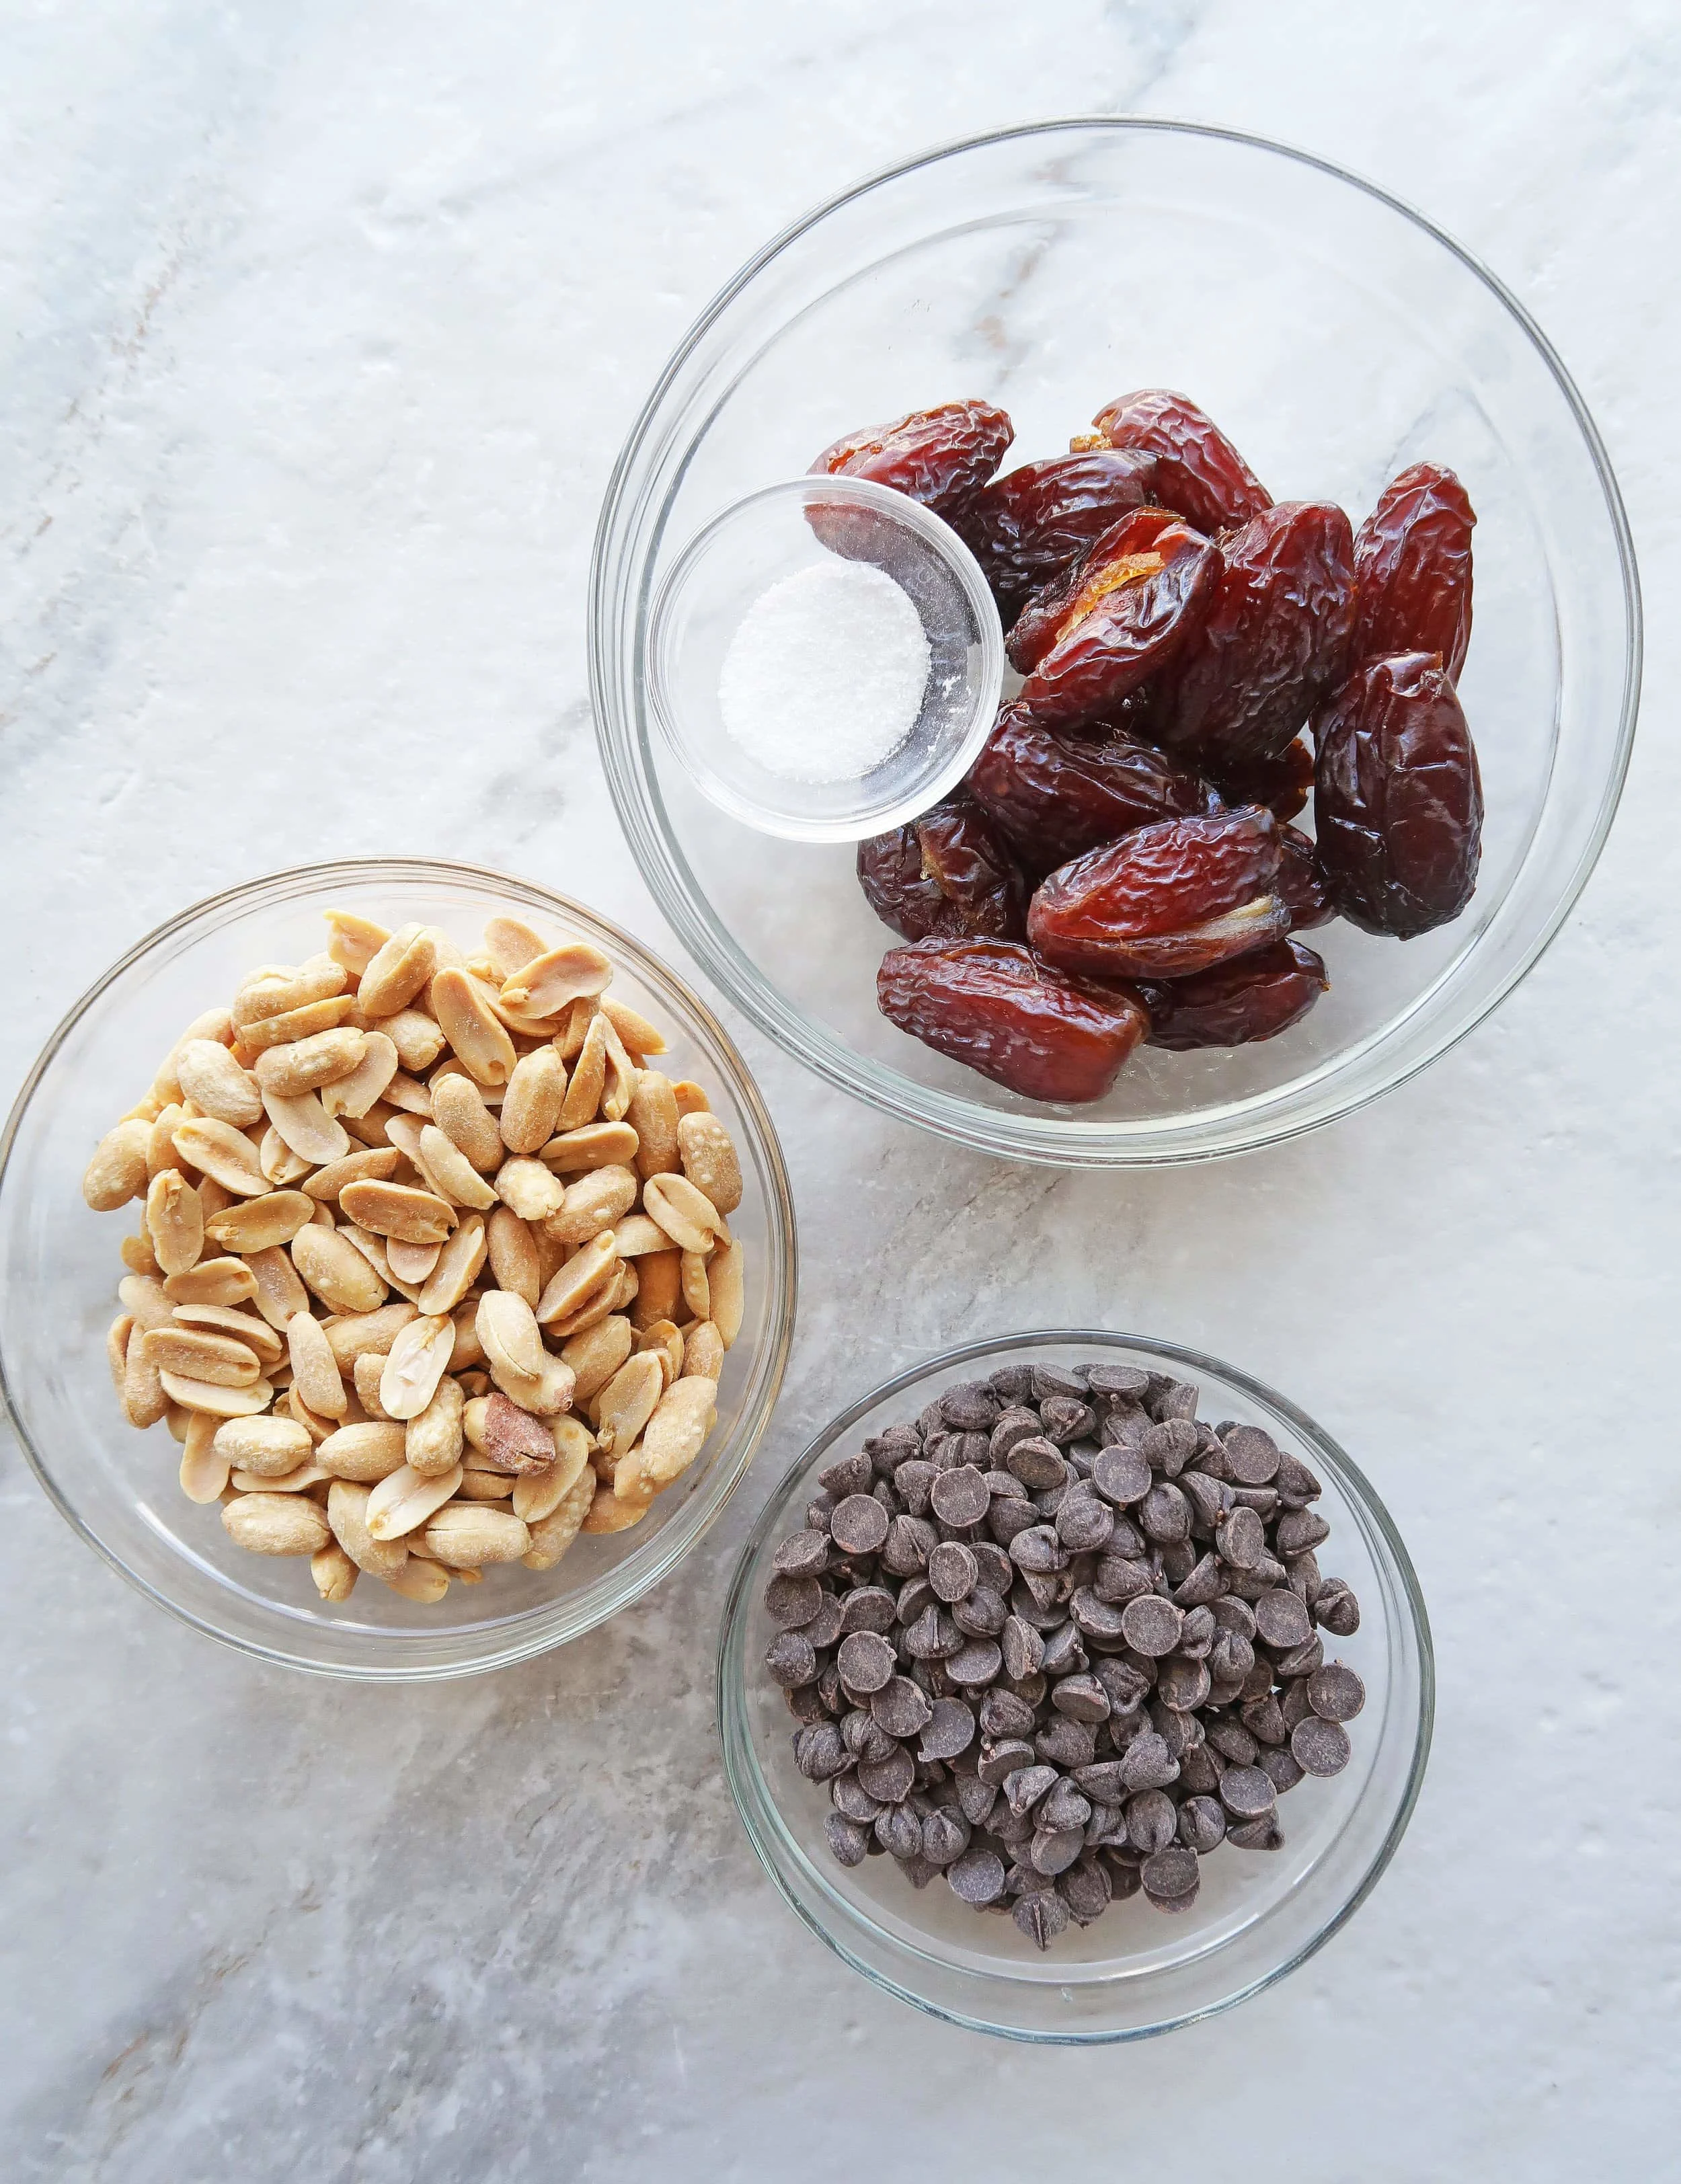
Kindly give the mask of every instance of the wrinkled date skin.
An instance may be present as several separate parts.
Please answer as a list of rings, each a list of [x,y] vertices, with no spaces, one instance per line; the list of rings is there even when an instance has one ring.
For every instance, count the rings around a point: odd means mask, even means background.
[[[908,940],[970,936],[1021,939],[1024,935],[1027,889],[1023,873],[994,822],[975,802],[961,794],[944,800],[917,821],[858,844],[857,871],[862,891],[877,915]]]
[[[1183,978],[1281,939],[1288,928],[1289,915],[1278,892],[1278,825],[1265,809],[1245,808],[1153,825],[1077,859],[1051,875],[1033,895],[1028,915],[1029,941],[1048,961],[1068,971],[1115,979]]]
[[[1187,978],[1141,988],[1151,1018],[1150,1044],[1170,1050],[1235,1046],[1272,1039],[1300,1021],[1329,985],[1321,957],[1300,942],[1286,939]]]
[[[1462,911],[1473,893],[1479,861],[1483,799],[1475,749],[1450,677],[1437,654],[1413,653],[1373,660],[1355,671],[1315,722],[1317,743],[1315,811],[1319,861],[1336,910],[1365,930],[1409,939],[1450,921]]]
[[[1294,826],[1282,825],[1279,830],[1280,861],[1277,887],[1289,916],[1289,929],[1292,933],[1316,928],[1330,922],[1337,914],[1319,864],[1316,845],[1312,838]]]
[[[1060,597],[1032,600],[1010,633],[1011,660],[1027,677],[1016,701],[1043,726],[1077,727],[1105,717],[1174,658],[1202,622],[1218,582],[1221,554],[1211,542],[1156,510],[1143,509],[1104,533],[1070,579],[1066,608]]]
[[[852,433],[825,450],[810,466],[810,473],[861,477],[902,493],[949,520],[962,513],[977,491],[993,476],[1014,437],[1012,421],[1003,410],[977,399],[949,403]]]
[[[1439,654],[1450,680],[1456,683],[1469,644],[1472,608],[1472,532],[1477,518],[1464,488],[1454,472],[1428,462],[1410,466],[1389,482],[1357,536],[1355,547],[1357,601],[1353,660],[1357,663],[1379,656],[1414,651]]]
[[[1098,413],[1094,427],[1113,448],[1137,449],[1156,457],[1156,497],[1208,536],[1245,523],[1269,506],[1271,497],[1230,441],[1195,404],[1170,389],[1144,389],[1122,396]]]
[[[1205,811],[1211,800],[1206,784],[1119,727],[1075,731],[1041,727],[1018,705],[1005,708],[969,778],[970,789],[999,825],[1035,879],[1091,849],[1155,822]]]
[[[1157,739],[1217,779],[1275,760],[1287,749],[1318,704],[1345,673],[1355,613],[1354,540],[1349,519],[1340,508],[1326,502],[1285,502],[1266,509],[1221,543],[1222,572],[1206,614],[1165,678],[1155,711]]]
[[[881,1013],[917,1039],[1027,1098],[1069,1103],[1092,1101],[1106,1094],[1121,1067],[1149,1030],[1149,1016],[1138,995],[1124,987],[1102,987],[1068,978],[1040,961],[1026,947],[998,941],[927,942],[890,951],[882,961],[877,983]]]
[[[976,494],[957,526],[982,569],[1007,627],[1033,592],[1061,577],[1100,534],[1125,515],[1152,500],[1156,465],[1154,457],[1136,450],[1104,448],[1028,463],[994,481]]]

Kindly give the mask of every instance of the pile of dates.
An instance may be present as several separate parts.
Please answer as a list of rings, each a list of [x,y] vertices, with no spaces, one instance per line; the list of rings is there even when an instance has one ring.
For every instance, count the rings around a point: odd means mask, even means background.
[[[1236,1045],[1273,1037],[1300,1021],[1328,985],[1322,958],[1297,936],[1340,915],[1367,931],[1408,939],[1457,917],[1476,884],[1483,808],[1478,760],[1456,688],[1471,630],[1472,506],[1452,471],[1420,462],[1393,479],[1356,535],[1344,510],[1327,501],[1275,502],[1212,420],[1181,394],[1147,389],[1108,404],[1066,454],[994,476],[1014,434],[1006,413],[978,399],[948,404],[838,442],[813,471],[866,477],[909,494],[948,521],[974,552],[997,600],[1020,684],[962,788],[912,823],[859,845],[858,875],[871,906],[910,944],[886,955],[877,980],[879,1007],[899,1028],[1021,1095],[1057,1103],[1100,1099],[1139,1042],[1171,1049]],[[1290,825],[1312,795],[1315,836]]]

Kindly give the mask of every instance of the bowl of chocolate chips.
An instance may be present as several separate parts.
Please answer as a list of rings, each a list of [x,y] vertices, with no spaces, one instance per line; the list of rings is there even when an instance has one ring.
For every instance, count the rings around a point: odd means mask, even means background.
[[[1346,1453],[1295,1405],[1235,1366],[1145,1336],[1066,1329],[968,1343],[901,1373],[849,1407],[804,1451],[762,1515],[737,1568],[720,1644],[719,1709],[727,1777],[754,1849],[793,1910],[845,1960],[905,2001],[966,2026],[1033,2041],[1079,2044],[1144,2037],[1240,2001],[1294,1970],[1337,1930],[1379,1880],[1411,1815],[1429,1749],[1434,1680],[1428,1619],[1411,1564],[1387,1511]]]

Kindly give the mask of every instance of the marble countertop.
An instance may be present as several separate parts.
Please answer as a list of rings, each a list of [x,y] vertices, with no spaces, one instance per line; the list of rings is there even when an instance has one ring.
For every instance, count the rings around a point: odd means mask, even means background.
[[[582,598],[596,504],[640,396],[693,314],[760,240],[834,187],[926,143],[1030,115],[1138,109],[1251,126],[1339,159],[1418,203],[1495,265],[1548,328],[1597,415],[1628,495],[1652,617],[1642,738],[1611,846],[1567,932],[1499,1017],[1417,1082],[1329,1133],[1237,1162],[1138,1178],[1053,1173],[966,1155],[884,1122],[744,1038],[784,1135],[807,1241],[804,1307],[784,1397],[755,1476],[679,1577],[590,1640],[504,1675],[386,1693],[270,1672],[174,1624],[109,1574],[52,1512],[10,1441],[1,1443],[0,2168],[19,2184],[362,2183],[1002,2174],[1105,2159],[1315,2184],[1456,2176],[1648,2178],[1672,2163],[1673,1999],[1681,1968],[1674,1661],[1681,1515],[1673,1443],[1677,733],[1672,589],[1680,574],[1675,256],[1681,39],[1658,0],[1346,11],[1304,0],[1075,0],[1054,12],[952,0],[837,0],[821,8],[320,6],[96,0],[8,10],[0,110],[0,928],[9,935],[0,1084],[7,1101],[68,999],[160,916],[255,870],[376,846],[454,855],[553,877],[665,948],[597,770],[586,691]],[[1372,1902],[1297,1977],[1240,2011],[1140,2048],[1085,2053],[1010,2048],[924,2020],[866,1986],[798,1927],[755,1864],[721,1782],[710,1695],[711,1642],[732,1557],[774,1475],[813,1427],[868,1380],[968,1329],[1088,1318],[1162,1332],[1254,1366],[1316,1413],[1377,1478],[1421,1568],[1442,1673],[1435,1755],[1411,1833]]]

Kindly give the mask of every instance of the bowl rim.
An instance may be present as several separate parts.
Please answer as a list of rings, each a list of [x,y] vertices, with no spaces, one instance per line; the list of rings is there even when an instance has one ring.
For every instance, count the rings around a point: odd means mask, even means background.
[[[1639,709],[1644,655],[1644,609],[1631,527],[1608,453],[1589,410],[1558,353],[1524,304],[1483,260],[1419,209],[1387,188],[1322,155],[1257,132],[1169,116],[1122,114],[1052,116],[948,140],[869,173],[788,223],[742,265],[693,320],[671,354],[630,429],[614,465],[598,514],[588,583],[588,674],[600,760],[627,843],[660,910],[693,960],[763,1034],[825,1081],[881,1112],[976,1150],[1037,1164],[1120,1168],[1183,1165],[1284,1143],[1353,1114],[1413,1079],[1483,1023],[1539,961],[1565,922],[1594,870],[1617,814],[1629,764]],[[1566,403],[1589,454],[1616,543],[1623,607],[1623,673],[1615,748],[1590,827],[1539,925],[1489,992],[1461,1022],[1449,1018],[1386,1075],[1302,1115],[1261,1114],[1222,1124],[1222,1106],[1200,1118],[1215,1141],[1154,1143],[1164,1124],[1110,1125],[1104,1130],[1060,1117],[992,1108],[866,1058],[781,996],[746,963],[712,912],[665,823],[662,796],[637,764],[633,722],[619,749],[610,731],[616,676],[611,550],[637,467],[666,397],[698,348],[735,300],[788,248],[837,212],[872,192],[959,155],[1070,131],[1177,135],[1271,154],[1350,187],[1424,232],[1486,288],[1528,339]],[[1417,996],[1401,1020],[1414,1018],[1440,979]]]
[[[771,1328],[758,1390],[743,1413],[726,1478],[693,1527],[651,1555],[632,1585],[566,1630],[548,1629],[540,1607],[480,1630],[507,1629],[504,1642],[481,1658],[407,1662],[401,1656],[405,1640],[425,1632],[393,1631],[392,1662],[324,1661],[225,1629],[171,1596],[123,1559],[73,1504],[42,1461],[13,1395],[3,1338],[0,1335],[0,1420],[9,1426],[37,1482],[72,1530],[129,1585],[181,1623],[237,1651],[283,1667],[341,1680],[389,1685],[448,1680],[510,1666],[580,1638],[638,1601],[665,1580],[709,1531],[746,1474],[771,1420],[790,1354],[798,1306],[799,1249],[794,1201],[778,1134],[757,1084],[730,1034],[685,978],[603,914],[532,879],[465,861],[411,855],[370,855],[275,868],[187,905],[144,934],[85,990],[56,1025],[24,1079],[0,1132],[0,1198],[3,1193],[15,1140],[37,1089],[70,1033],[97,1001],[147,955],[181,931],[279,887],[293,897],[340,883],[444,878],[500,892],[510,889],[551,905],[597,936],[604,947],[654,988],[673,987],[715,1045],[731,1087],[755,1134],[766,1174],[767,1281],[782,1305]],[[682,1528],[674,1524],[653,1535],[648,1546]],[[528,1619],[536,1626],[515,1635]]]
[[[1433,1644],[1427,1607],[1411,1557],[1383,1501],[1339,1442],[1296,1404],[1255,1375],[1211,1354],[1154,1335],[1089,1327],[1051,1327],[971,1340],[920,1359],[886,1379],[822,1424],[782,1472],[738,1557],[726,1593],[715,1654],[717,1726],[730,1794],[754,1853],[785,1903],[805,1926],[854,1971],[925,2014],[968,2030],[1034,2045],[1092,2048],[1151,2038],[1233,2008],[1291,1975],[1341,1930],[1374,1890],[1400,1847],[1421,1794],[1433,1741],[1436,1685]],[[771,1849],[773,1829],[788,1832],[745,1730],[746,1679],[731,1658],[739,1650],[745,1671],[744,1635],[754,1567],[783,1514],[788,1496],[817,1456],[879,1405],[955,1367],[1051,1344],[1127,1349],[1216,1376],[1287,1421],[1310,1446],[1327,1455],[1338,1469],[1339,1484],[1372,1523],[1393,1560],[1418,1653],[1418,1711],[1406,1780],[1389,1825],[1354,1888],[1303,1943],[1268,1969],[1216,1999],[1171,2013],[1147,2026],[1054,2029],[999,2024],[921,1992],[868,1960],[796,1892]],[[848,1905],[848,1917],[882,1940],[897,1957],[923,1956]],[[988,1992],[1027,1985],[1003,1974],[969,1975]],[[1034,1981],[1036,1992],[1053,1992],[1044,1981]]]

